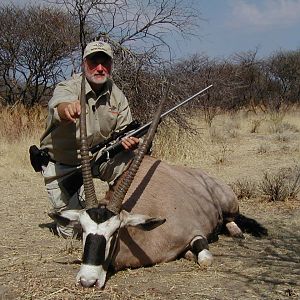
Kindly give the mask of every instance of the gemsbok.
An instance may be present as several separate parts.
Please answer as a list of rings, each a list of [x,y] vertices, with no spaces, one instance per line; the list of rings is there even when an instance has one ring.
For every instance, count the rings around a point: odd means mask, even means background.
[[[198,168],[175,166],[146,155],[147,148],[154,137],[164,102],[162,100],[144,142],[139,147],[134,159],[129,168],[117,181],[114,186],[113,193],[107,196],[108,204],[98,204],[90,172],[88,148],[86,144],[85,133],[85,118],[82,112],[80,121],[82,129],[82,169],[85,194],[86,208],[81,210],[66,210],[50,214],[53,219],[64,224],[80,224],[83,231],[83,250],[82,263],[75,282],[85,287],[95,286],[101,288],[105,285],[108,267],[112,266],[115,271],[126,268],[134,268],[172,261],[181,256],[194,259],[199,265],[209,266],[212,262],[212,256],[208,247],[208,239],[224,225],[232,236],[242,238],[243,234],[238,225],[244,221],[246,228],[252,220],[257,228],[252,232],[258,236],[266,234],[266,230],[255,221],[241,216],[236,195],[228,185],[210,176]],[[85,98],[81,97],[82,111],[85,111]]]

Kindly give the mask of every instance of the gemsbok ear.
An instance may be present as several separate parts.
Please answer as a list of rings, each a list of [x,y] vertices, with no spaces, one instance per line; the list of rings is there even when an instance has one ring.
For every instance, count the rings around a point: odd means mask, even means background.
[[[120,214],[122,222],[121,227],[132,226],[132,227],[136,227],[145,231],[149,231],[165,223],[166,219],[158,218],[154,218],[146,215],[136,214],[132,214],[127,212],[123,210]]]
[[[73,225],[78,224],[79,222],[79,218],[81,211],[82,210],[66,210],[62,211],[54,211],[49,213],[48,215],[55,221],[62,226]]]

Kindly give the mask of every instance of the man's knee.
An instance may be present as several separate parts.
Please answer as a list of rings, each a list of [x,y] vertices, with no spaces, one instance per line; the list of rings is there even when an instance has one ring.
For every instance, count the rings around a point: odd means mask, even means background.
[[[84,196],[82,184],[82,176],[80,171],[73,167],[68,168],[64,166],[53,164],[53,166],[49,166],[44,175],[46,189],[48,194],[48,197],[54,209],[60,209],[64,208],[73,209],[79,209],[84,207]]]

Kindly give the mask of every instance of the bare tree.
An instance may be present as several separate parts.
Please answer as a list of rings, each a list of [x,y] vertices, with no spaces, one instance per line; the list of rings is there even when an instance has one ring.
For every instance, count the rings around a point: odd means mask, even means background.
[[[235,53],[231,58],[231,61],[234,66],[235,70],[235,78],[238,96],[237,101],[237,107],[246,107],[250,109],[256,113],[256,108],[261,106],[261,100],[265,97],[266,89],[266,83],[264,74],[262,71],[263,62],[257,58],[258,48],[244,52]]]
[[[46,92],[48,88],[60,80],[63,74],[64,65],[64,61],[77,46],[76,37],[76,24],[70,15],[56,9],[48,7],[39,7],[35,6],[23,8],[12,6],[2,6],[0,9],[0,82],[0,91],[7,104],[13,104],[17,102],[21,102],[27,106],[31,106],[39,102]]]
[[[93,39],[105,39],[111,42],[118,52],[122,50],[126,52],[130,50],[137,53],[151,52],[166,49],[170,51],[169,40],[168,42],[169,35],[176,32],[186,36],[192,35],[199,25],[199,13],[193,5],[194,0],[94,0],[49,0],[47,1],[67,9],[71,14],[77,18],[80,28],[80,42],[83,49],[87,41]]]
[[[271,105],[273,109],[277,111],[281,108],[282,104],[295,103],[300,103],[300,50],[295,51],[279,51],[272,55],[266,62],[266,67],[270,81],[272,82],[272,90],[276,92],[276,96],[269,105]]]
[[[211,126],[213,120],[221,110],[234,109],[235,107],[236,84],[235,75],[235,68],[231,63],[225,60],[219,60],[211,58],[205,55],[196,54],[172,66],[172,81],[176,82],[176,94],[181,94],[182,96],[195,93],[204,87],[213,84],[214,86],[205,96],[194,100],[187,108],[189,116],[192,111],[203,110],[205,120],[208,125]]]

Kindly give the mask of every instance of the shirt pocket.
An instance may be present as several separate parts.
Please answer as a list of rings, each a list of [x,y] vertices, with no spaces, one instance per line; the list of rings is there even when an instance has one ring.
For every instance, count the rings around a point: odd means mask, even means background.
[[[99,113],[99,117],[98,119],[100,132],[102,136],[103,136],[106,138],[110,136],[111,134],[116,128],[117,121],[119,112],[116,109],[112,110],[111,107],[105,106]]]

